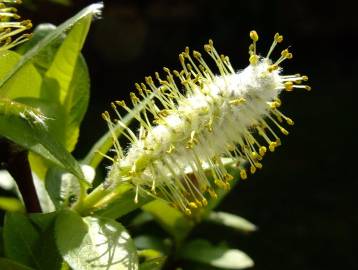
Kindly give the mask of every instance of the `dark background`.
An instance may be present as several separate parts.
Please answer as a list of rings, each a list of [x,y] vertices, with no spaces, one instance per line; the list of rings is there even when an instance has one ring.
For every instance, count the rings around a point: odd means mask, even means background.
[[[353,96],[357,90],[354,80],[357,71],[356,42],[358,27],[356,10],[346,1],[286,1],[281,0],[261,1],[256,0],[244,1],[192,1],[188,0],[166,1],[162,0],[124,1],[106,1],[102,20],[94,21],[84,52],[91,73],[92,83],[90,107],[82,127],[80,141],[75,155],[80,158],[107,129],[99,114],[109,108],[110,100],[126,98],[136,82],[142,82],[145,75],[152,75],[164,66],[179,69],[178,54],[186,46],[200,50],[210,37],[214,40],[217,50],[230,56],[233,66],[237,69],[244,68],[248,63],[249,30],[256,29],[260,36],[259,51],[263,53],[267,51],[275,31],[284,35],[284,47],[289,46],[295,57],[283,65],[287,73],[301,73],[309,75],[312,91],[295,91],[291,93],[283,93],[283,111],[295,120],[289,136],[282,139],[283,145],[265,158],[263,170],[238,185],[225,200],[220,209],[244,216],[259,226],[259,231],[249,236],[244,236],[204,225],[194,232],[195,237],[210,233],[213,242],[226,241],[248,253],[255,260],[255,270],[301,269],[358,269],[357,248],[357,231],[358,219],[356,194],[358,186],[356,174],[353,174],[356,158],[356,113],[357,101]],[[27,16],[33,19],[35,25],[42,22],[60,23],[92,1],[75,0],[73,5],[67,7],[36,0],[37,9],[26,9]]]

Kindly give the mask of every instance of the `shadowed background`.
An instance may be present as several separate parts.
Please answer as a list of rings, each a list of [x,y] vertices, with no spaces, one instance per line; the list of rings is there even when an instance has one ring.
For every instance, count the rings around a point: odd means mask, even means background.
[[[279,32],[284,35],[284,42],[280,49],[289,46],[294,55],[293,59],[284,63],[285,73],[300,73],[309,75],[312,92],[296,91],[282,95],[284,113],[293,118],[296,124],[289,130],[291,135],[282,139],[283,145],[265,157],[263,169],[244,182],[239,183],[221,205],[220,209],[241,215],[259,226],[259,231],[249,236],[244,236],[209,225],[203,225],[193,232],[195,237],[210,235],[213,242],[226,241],[249,254],[255,260],[255,270],[300,269],[357,269],[358,265],[356,242],[358,219],[356,194],[358,185],[356,176],[353,172],[354,150],[357,141],[353,139],[357,124],[353,110],[356,101],[353,97],[353,74],[357,74],[357,60],[352,42],[357,37],[358,26],[354,9],[343,1],[332,3],[317,1],[224,1],[192,1],[188,0],[166,1],[162,0],[124,1],[105,1],[104,17],[93,24],[84,52],[91,73],[92,85],[90,106],[81,130],[80,142],[75,152],[77,158],[83,157],[90,147],[107,129],[99,114],[109,108],[110,101],[127,98],[130,91],[134,90],[134,83],[143,81],[145,76],[161,71],[163,66],[179,70],[178,55],[186,46],[203,51],[202,46],[211,37],[218,51],[229,56],[235,69],[243,69],[248,63],[249,30],[255,29],[259,34],[258,52],[265,54],[271,44],[274,33]],[[37,0],[25,10],[27,18],[32,18],[35,25],[44,22],[60,23],[92,1],[77,0],[67,7]],[[275,56],[280,55],[277,49]]]

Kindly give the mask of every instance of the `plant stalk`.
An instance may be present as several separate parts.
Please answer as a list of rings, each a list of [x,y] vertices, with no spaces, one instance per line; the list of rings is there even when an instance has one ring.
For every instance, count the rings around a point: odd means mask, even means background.
[[[28,151],[24,149],[12,142],[4,138],[0,138],[0,159],[1,167],[5,168],[15,180],[22,196],[25,207],[28,213],[38,213],[42,212],[40,204],[34,184],[31,170],[30,165],[28,159]]]

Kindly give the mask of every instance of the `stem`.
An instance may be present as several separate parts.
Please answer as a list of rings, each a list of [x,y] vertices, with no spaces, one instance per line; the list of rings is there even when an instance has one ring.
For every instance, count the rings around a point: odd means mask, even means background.
[[[0,141],[0,162],[7,170],[16,182],[22,196],[26,209],[28,213],[37,213],[42,212],[41,208],[37,194],[34,184],[31,170],[28,159],[28,151],[21,148],[17,145],[7,139],[1,138]]]
[[[95,211],[102,209],[107,206],[114,201],[120,199],[120,197],[134,187],[130,184],[122,184],[117,186],[113,188],[104,188],[102,184],[97,187],[83,200],[78,204],[74,205],[73,209],[83,216],[88,215]]]

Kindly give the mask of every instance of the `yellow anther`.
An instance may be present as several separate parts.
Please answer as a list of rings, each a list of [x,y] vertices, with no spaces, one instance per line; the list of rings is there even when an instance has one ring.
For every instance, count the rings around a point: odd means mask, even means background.
[[[185,208],[184,213],[189,216],[189,214],[190,216],[192,212],[191,211],[189,208]]]
[[[258,60],[258,56],[254,54],[252,54],[249,59],[250,64],[255,65],[257,64]]]
[[[109,116],[107,111],[105,112],[104,112],[101,114],[102,118],[106,121],[110,121]]]
[[[246,102],[246,99],[244,98],[240,98],[238,99],[231,100],[230,99],[229,104],[234,105],[239,105]]]
[[[210,52],[212,51],[212,47],[208,44],[205,44],[204,47],[205,51],[209,53]]]
[[[229,191],[231,187],[229,183],[228,182],[224,182],[224,189],[225,191]]]
[[[302,80],[305,81],[309,80],[308,79],[308,76],[304,75],[303,77],[302,75]]]
[[[137,103],[141,101],[140,100],[135,94],[136,93],[131,92],[130,95],[130,97],[133,103]]]
[[[241,169],[240,172],[240,176],[242,180],[248,179],[247,178],[246,170],[245,169]]]
[[[292,125],[294,125],[294,121],[290,118],[286,117],[285,119],[287,123],[287,124]]]
[[[153,84],[153,80],[151,76],[147,76],[146,78],[145,76],[145,80],[147,83],[147,84],[151,85],[149,84]]]
[[[255,164],[256,168],[261,169],[263,166],[261,163],[257,162],[255,162]]]
[[[288,135],[289,133],[287,130],[281,127],[280,130],[284,135]]]
[[[260,155],[256,152],[252,152],[251,154],[253,158],[253,159],[258,160],[262,160],[262,156]]]
[[[180,53],[179,55],[179,59],[182,64],[185,60],[183,53]]]
[[[286,82],[285,81],[284,86],[286,91],[292,91],[293,89],[293,83],[290,81]]]
[[[226,145],[227,149],[228,150],[232,152],[236,150],[236,146],[233,144],[228,144]]]
[[[175,147],[172,143],[169,147],[170,148],[166,151],[169,155],[170,154],[175,150]]]
[[[216,193],[213,189],[209,188],[208,191],[209,194],[212,199],[217,199],[217,197],[218,197]]]
[[[201,203],[197,198],[195,201],[195,203],[196,203],[198,207],[203,207],[202,201]]]
[[[289,53],[288,49],[286,49],[281,52],[281,56],[287,58],[287,56]]]
[[[271,142],[269,145],[269,150],[272,152],[274,152],[275,148],[276,148],[277,144],[276,142]]]
[[[195,202],[191,202],[190,201],[189,206],[194,209],[198,208],[197,204]]]
[[[198,59],[201,58],[201,53],[197,51],[193,51],[193,56]]]
[[[259,149],[259,154],[263,157],[267,151],[267,150],[265,146],[261,146]]]
[[[122,107],[126,107],[126,104],[124,100],[120,101],[115,101],[116,104]]]
[[[256,171],[256,167],[252,165],[251,164],[250,170],[251,174],[254,174]]]
[[[281,43],[283,40],[283,36],[278,33],[276,33],[274,37],[274,39],[277,43]]]
[[[250,38],[255,42],[257,42],[259,38],[259,37],[256,31],[255,30],[251,30],[253,31],[250,31]]]
[[[311,87],[307,85],[305,85],[304,88],[309,91],[311,90]]]
[[[232,181],[234,178],[231,174],[227,173],[225,173],[224,176],[225,181]]]
[[[219,188],[226,189],[225,184],[221,179],[216,179],[214,180],[215,186],[216,184]]]
[[[208,204],[208,201],[205,199],[207,198],[203,198],[202,200],[202,204],[205,206],[209,205]]]
[[[293,54],[289,52],[286,56],[287,59],[292,59],[293,58]]]
[[[268,72],[272,72],[278,69],[278,65],[272,64],[274,65],[270,65],[268,68]]]

